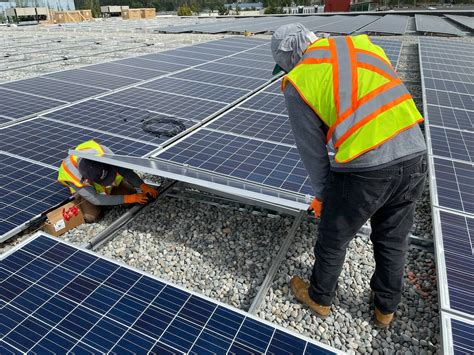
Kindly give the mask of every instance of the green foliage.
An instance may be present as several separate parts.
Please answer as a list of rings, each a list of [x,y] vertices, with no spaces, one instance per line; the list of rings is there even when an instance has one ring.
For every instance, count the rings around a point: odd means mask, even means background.
[[[182,5],[183,6],[178,7],[177,14],[179,16],[192,16],[192,11],[190,7],[186,4]]]
[[[264,14],[282,14],[284,13],[282,8],[277,6],[271,5],[264,9]]]
[[[229,9],[225,7],[223,3],[219,3],[217,6],[217,10],[219,15],[229,15]]]
[[[239,5],[237,5],[235,10],[235,14],[238,15],[240,15],[241,11],[241,9]]]

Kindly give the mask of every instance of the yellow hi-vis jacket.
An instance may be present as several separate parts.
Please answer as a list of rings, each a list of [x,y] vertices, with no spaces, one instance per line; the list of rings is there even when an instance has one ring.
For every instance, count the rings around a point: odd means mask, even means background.
[[[110,187],[95,183],[90,184],[82,182],[82,176],[78,168],[78,156],[70,155],[65,159],[63,160],[58,172],[58,181],[69,188],[71,193],[74,194],[78,188],[81,188],[87,186],[93,186],[98,194],[109,194],[114,186],[119,186],[123,178],[121,175],[117,174],[113,183]],[[113,152],[108,148],[99,144],[93,140],[89,140],[77,146],[75,150],[82,151],[100,156],[106,154],[110,154]]]
[[[317,40],[309,46],[299,64],[284,77],[282,88],[290,81],[302,98],[328,127],[327,144],[332,143],[336,152],[335,161],[341,163],[348,162],[377,147],[401,132],[410,128],[423,120],[411,96],[392,67],[388,58],[382,48],[372,43],[367,35],[359,35]]]

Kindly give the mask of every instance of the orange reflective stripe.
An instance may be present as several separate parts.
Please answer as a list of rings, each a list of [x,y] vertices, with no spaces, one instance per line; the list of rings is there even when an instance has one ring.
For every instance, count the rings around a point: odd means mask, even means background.
[[[73,156],[69,156],[69,159],[72,165],[78,169],[78,165],[76,160],[75,160]]]
[[[367,55],[371,56],[379,60],[381,60],[389,66],[392,67],[392,64],[384,58],[381,56],[373,52],[366,50],[357,48],[356,51],[356,52],[363,53]]]
[[[331,48],[328,46],[318,46],[314,47],[308,47],[305,52],[305,53],[317,50],[328,50]]]
[[[336,112],[336,116],[339,116],[340,107],[339,92],[339,78],[338,74],[339,70],[338,65],[338,61],[336,45],[334,39],[329,39],[329,49],[331,53],[332,66],[333,76],[333,95],[335,103]]]
[[[67,166],[63,160],[61,166],[71,178],[71,180],[68,180],[78,187],[82,187],[83,186],[78,178],[71,172]]]
[[[322,117],[318,112],[314,106],[308,101],[300,90],[295,84],[292,80],[291,78],[287,77],[286,80],[290,81],[290,82],[295,89],[303,100],[315,113],[326,126],[327,126],[326,122],[325,122],[319,117]]]
[[[404,131],[409,129],[423,121],[425,119],[422,117],[416,121],[412,124],[408,126],[404,127],[399,130],[395,132],[390,136],[384,139],[373,146],[367,148],[348,159],[344,160],[339,160],[335,155],[335,161],[339,163],[345,163],[350,161],[371,150],[376,148],[392,138],[398,134]]]
[[[349,55],[351,66],[352,90],[351,97],[352,107],[346,111],[350,110],[354,110],[357,103],[358,91],[358,81],[357,64],[355,48],[350,36],[346,36],[345,39],[347,43],[348,47]]]
[[[346,132],[341,136],[335,144],[334,147],[337,148],[349,137],[356,131],[370,121],[374,119],[382,113],[395,106],[407,100],[411,99],[411,94],[406,94],[401,96],[395,100],[390,102],[387,104],[382,106],[378,109],[355,124]]]
[[[377,67],[366,63],[359,62],[358,65],[358,67],[370,70],[384,77],[389,80],[393,80],[393,77],[389,74]]]
[[[317,64],[326,63],[330,63],[332,62],[331,58],[305,58],[307,59],[303,59],[297,66],[299,65],[306,64]]]
[[[339,116],[335,122],[330,128],[327,133],[326,138],[326,143],[328,143],[331,138],[334,131],[337,126],[355,112],[358,108],[371,99],[380,94],[384,92],[401,83],[401,79],[399,78],[395,80],[387,83],[372,91],[363,97],[358,100],[355,106],[350,110],[346,111],[343,115]]]

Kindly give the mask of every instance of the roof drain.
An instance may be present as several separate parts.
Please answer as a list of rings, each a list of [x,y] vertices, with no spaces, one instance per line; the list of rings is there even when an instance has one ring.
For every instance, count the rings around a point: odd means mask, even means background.
[[[150,203],[145,205],[136,205],[127,210],[126,212],[106,228],[89,241],[81,246],[86,249],[95,250],[104,244],[108,242],[114,238],[122,228],[132,221],[137,214],[145,208],[150,206]],[[159,190],[159,194],[157,198],[158,199],[162,198],[170,188],[176,184],[176,181],[171,181]]]

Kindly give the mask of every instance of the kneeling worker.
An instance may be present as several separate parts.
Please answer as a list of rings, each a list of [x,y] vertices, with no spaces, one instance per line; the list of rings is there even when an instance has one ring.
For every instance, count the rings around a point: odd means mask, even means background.
[[[144,204],[148,202],[147,194],[154,198],[159,194],[157,190],[143,182],[138,175],[131,170],[81,158],[70,154],[62,163],[59,169],[58,177],[58,181],[69,188],[71,192],[74,196],[82,211],[86,222],[91,223],[97,221],[101,214],[102,210],[101,206],[108,206],[137,203]],[[93,140],[90,140],[77,146],[74,150],[79,150],[96,155],[113,154],[109,148],[99,144]],[[137,193],[136,188],[138,188],[143,192]]]

